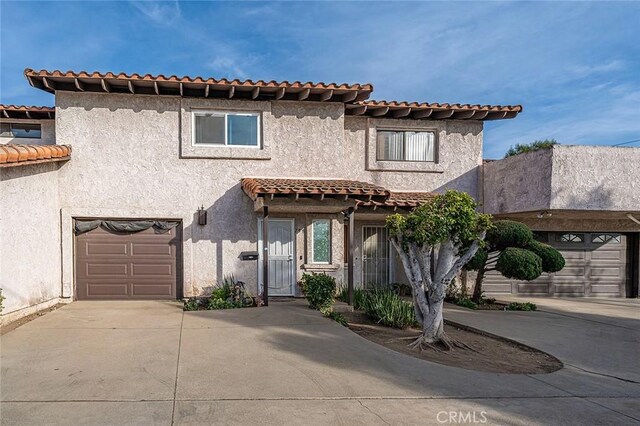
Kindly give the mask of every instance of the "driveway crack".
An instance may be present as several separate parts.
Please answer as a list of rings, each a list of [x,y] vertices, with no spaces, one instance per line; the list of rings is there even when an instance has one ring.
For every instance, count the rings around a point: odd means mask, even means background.
[[[601,373],[585,369],[572,364],[565,363],[565,365],[567,365],[574,368],[587,373],[599,376],[611,378],[619,380],[624,382],[636,384],[640,384],[640,382],[629,379],[622,378],[614,375],[604,374],[606,373]]]
[[[181,343],[183,330],[184,316],[184,312],[183,310],[182,315],[180,329],[178,348],[177,359],[174,387],[173,401],[172,414],[171,425],[173,426],[175,419],[175,413],[176,401],[178,381],[179,368],[181,349]]]
[[[378,418],[384,423],[387,425],[390,425],[390,423],[389,423],[382,418],[378,413],[376,413],[373,411],[359,399],[357,399],[357,400],[362,407],[363,407],[369,412]]]

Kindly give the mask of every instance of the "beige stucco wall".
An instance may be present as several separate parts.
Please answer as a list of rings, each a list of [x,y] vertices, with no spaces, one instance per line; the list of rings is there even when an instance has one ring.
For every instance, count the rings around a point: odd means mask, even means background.
[[[256,262],[239,261],[241,251],[257,250],[257,215],[249,198],[244,195],[239,184],[243,176],[333,178],[357,179],[378,184],[393,190],[431,191],[452,188],[462,189],[476,196],[478,167],[481,161],[482,139],[482,123],[462,122],[419,122],[408,120],[374,120],[345,117],[343,104],[283,101],[265,102],[183,99],[176,97],[58,92],[56,96],[57,142],[73,145],[73,158],[61,171],[61,190],[64,296],[73,297],[73,237],[70,226],[72,217],[145,217],[181,219],[183,224],[184,295],[198,294],[230,273],[249,284],[255,284],[257,273]],[[376,136],[372,127],[388,125],[437,129],[440,146],[440,170],[419,170],[395,172],[367,170],[369,138]],[[262,123],[262,136],[266,149],[257,154],[243,154],[241,158],[230,158],[229,149],[191,147],[190,108],[236,109],[260,111]],[[335,215],[333,223],[335,276],[342,277],[342,242],[341,217]],[[310,216],[296,217],[297,238],[308,244],[308,234],[305,230]],[[202,205],[208,210],[209,224],[203,227],[193,223],[195,211]],[[307,262],[306,246],[299,243],[296,260],[298,274]]]
[[[640,163],[640,148],[607,147],[603,146],[568,146],[558,145],[551,149],[528,153],[488,163],[483,166],[484,174],[484,204],[486,213],[499,214],[541,210],[636,211],[640,210],[640,180],[636,169]]]
[[[34,138],[18,138],[0,137],[0,144],[24,144],[47,145],[54,144],[56,143],[55,134],[55,120],[41,120],[19,119],[5,119],[0,119],[0,123],[16,123],[41,124],[41,138],[38,139]]]
[[[42,304],[60,297],[61,261],[60,208],[58,192],[58,170],[61,166],[57,162],[0,169],[0,287],[5,298],[3,316],[11,314],[33,305]]]

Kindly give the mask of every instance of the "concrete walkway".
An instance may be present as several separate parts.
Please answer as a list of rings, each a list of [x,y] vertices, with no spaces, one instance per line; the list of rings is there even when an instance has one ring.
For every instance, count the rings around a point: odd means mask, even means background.
[[[436,424],[473,422],[493,424],[640,424],[640,384],[572,367],[548,375],[512,375],[474,372],[426,362],[385,349],[306,308],[302,301],[272,303],[270,308],[183,313],[179,304],[167,302],[76,302],[33,321],[1,337],[1,394],[0,421],[1,425],[104,424]],[[547,325],[551,314],[557,328],[575,329],[574,317],[539,312],[526,316],[509,316],[508,322],[517,319]],[[563,346],[572,342],[560,342],[545,349],[569,363],[580,365]],[[611,353],[624,347],[616,335],[611,343]],[[637,334],[626,337],[624,343],[638,347]],[[611,371],[623,376],[625,366],[621,364]],[[604,341],[608,332],[598,329],[595,333]],[[467,317],[458,311],[447,314]]]

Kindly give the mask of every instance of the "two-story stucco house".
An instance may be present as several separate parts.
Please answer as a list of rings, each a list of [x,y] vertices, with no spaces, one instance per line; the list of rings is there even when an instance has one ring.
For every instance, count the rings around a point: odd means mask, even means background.
[[[489,106],[370,101],[371,84],[349,84],[218,80],[210,78],[25,70],[25,75],[31,86],[55,94],[55,110],[47,110],[45,116],[25,107],[22,112],[4,108],[3,129],[31,120],[42,130],[40,141],[28,140],[21,149],[10,144],[23,143],[18,131],[3,138],[5,157],[0,156],[2,187],[2,283],[6,313],[65,299],[173,299],[202,294],[231,273],[255,294],[263,294],[266,282],[269,297],[300,295],[297,283],[304,272],[326,272],[346,286],[404,281],[403,271],[389,246],[383,225],[385,216],[394,211],[407,211],[437,192],[453,188],[479,198],[483,121],[513,118],[521,111],[521,106]],[[73,153],[46,159],[34,150],[35,143],[72,146]]]

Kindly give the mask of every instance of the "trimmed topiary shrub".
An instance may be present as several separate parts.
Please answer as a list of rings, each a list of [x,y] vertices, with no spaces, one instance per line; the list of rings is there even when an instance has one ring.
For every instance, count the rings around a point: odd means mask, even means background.
[[[529,227],[519,222],[507,220],[499,220],[494,222],[493,227],[487,231],[486,240],[491,246],[492,251],[500,251],[510,247],[515,247],[524,248],[532,242],[534,241],[533,233]]]
[[[536,241],[534,241],[525,248],[534,253],[540,257],[542,261],[542,271],[550,273],[559,271],[563,269],[565,265],[565,260],[559,251],[549,245]]]
[[[496,270],[500,272],[504,277],[529,281],[538,278],[542,272],[542,259],[534,253],[525,249],[511,247],[504,250],[500,255],[496,263]]]
[[[311,308],[322,311],[330,309],[335,300],[336,290],[336,282],[334,278],[325,274],[308,274],[304,273],[302,279],[302,288]]]

